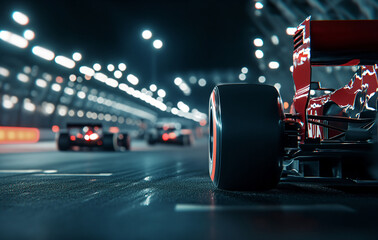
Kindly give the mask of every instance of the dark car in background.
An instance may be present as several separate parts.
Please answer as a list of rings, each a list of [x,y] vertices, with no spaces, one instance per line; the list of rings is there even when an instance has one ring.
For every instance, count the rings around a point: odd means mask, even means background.
[[[176,144],[184,146],[189,146],[193,144],[194,140],[193,130],[178,122],[160,122],[155,125],[155,127],[149,130],[147,136],[147,144],[152,145],[158,143]]]
[[[130,136],[126,133],[119,133],[105,132],[101,124],[75,124],[67,124],[67,129],[59,132],[57,136],[57,146],[60,151],[74,150],[87,149],[95,149],[111,151],[115,151],[130,150]]]

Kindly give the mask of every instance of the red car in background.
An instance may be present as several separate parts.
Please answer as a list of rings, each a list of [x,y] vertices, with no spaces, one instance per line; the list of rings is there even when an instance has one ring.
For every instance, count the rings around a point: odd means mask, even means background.
[[[304,177],[309,176],[346,178],[355,180],[376,178],[375,166],[378,162],[377,155],[377,112],[378,80],[377,76],[378,66],[378,20],[356,20],[314,21],[309,17],[299,25],[294,36],[293,69],[295,92],[289,114],[284,114],[281,98],[277,90],[272,86],[257,84],[228,84],[216,86],[210,96],[209,113],[210,132],[209,153],[209,171],[211,179],[217,188],[232,190],[264,190],[273,188],[278,184],[281,177],[289,176]],[[312,68],[323,66],[360,66],[347,85],[337,90],[322,88],[319,82],[312,81],[311,76]],[[316,92],[317,97],[312,97],[310,92]]]
[[[101,124],[67,124],[67,131],[60,131],[57,137],[57,146],[59,151],[86,149],[98,149],[111,151],[130,150],[130,136],[126,133],[120,133],[104,132],[103,128]]]
[[[157,125],[154,128],[150,129],[147,135],[147,144],[152,145],[158,143],[176,144],[184,146],[189,146],[193,144],[194,140],[194,136],[193,131],[185,126],[178,122],[163,122],[155,124]]]

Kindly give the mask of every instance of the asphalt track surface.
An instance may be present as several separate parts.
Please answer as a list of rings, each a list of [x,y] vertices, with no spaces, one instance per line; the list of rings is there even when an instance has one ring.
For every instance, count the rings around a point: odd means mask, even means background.
[[[349,182],[311,179],[307,180],[297,179],[283,180],[276,189],[265,192],[228,192],[215,189],[208,176],[207,147],[205,140],[199,141],[192,147],[167,146],[159,145],[150,147],[142,142],[134,142],[132,152],[57,152],[53,143],[41,143],[33,145],[0,146],[0,228],[0,239],[378,239],[378,185],[374,182],[359,184]]]

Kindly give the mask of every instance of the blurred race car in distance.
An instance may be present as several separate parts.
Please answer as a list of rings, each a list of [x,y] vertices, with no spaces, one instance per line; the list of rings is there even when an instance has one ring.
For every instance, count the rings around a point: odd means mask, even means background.
[[[57,137],[57,146],[60,151],[64,151],[72,149],[80,148],[101,149],[111,151],[115,151],[130,150],[130,136],[126,133],[122,133],[104,132],[103,128],[101,124],[67,124],[67,131],[60,131]]]
[[[194,136],[192,130],[182,125],[181,123],[176,122],[166,123],[168,122],[164,123],[160,123],[156,124],[155,128],[152,129],[148,132],[147,137],[147,141],[149,145],[152,145],[156,143],[168,143],[177,144],[185,146],[189,146],[193,144],[194,140]]]

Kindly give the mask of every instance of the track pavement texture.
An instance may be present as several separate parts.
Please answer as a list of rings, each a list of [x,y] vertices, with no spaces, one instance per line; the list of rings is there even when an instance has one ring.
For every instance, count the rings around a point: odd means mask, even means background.
[[[32,152],[20,149],[20,153],[1,153],[0,158],[0,239],[176,239],[378,239],[378,184],[356,185],[348,182],[308,180],[304,181],[286,180],[280,183],[277,189],[265,192],[228,192],[215,189],[208,176],[207,145],[205,141],[198,141],[193,147],[186,147],[157,145],[151,147],[141,142],[135,143],[131,152],[61,152],[55,151],[52,142],[48,151],[45,143],[39,152],[37,144]]]

